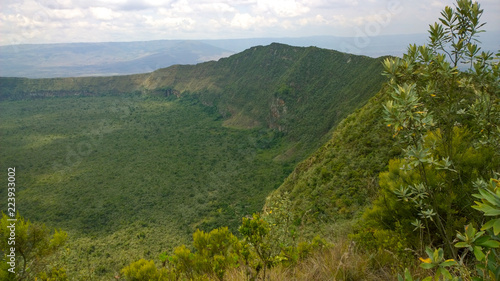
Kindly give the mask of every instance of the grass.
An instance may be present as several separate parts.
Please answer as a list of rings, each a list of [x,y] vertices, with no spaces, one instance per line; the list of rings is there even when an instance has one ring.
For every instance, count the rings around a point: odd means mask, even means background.
[[[342,238],[336,240],[332,247],[313,252],[310,256],[294,265],[290,266],[279,265],[269,270],[269,280],[282,281],[294,280],[295,281],[303,281],[316,280],[320,281],[345,280],[383,280],[387,281],[392,280],[397,280],[394,270],[390,268],[390,263],[382,264],[376,261],[379,256],[364,252],[356,248],[356,246],[346,238]],[[225,275],[225,280],[229,280],[240,281],[247,280],[244,268],[238,268],[230,271]],[[390,260],[391,263],[398,264],[397,260]]]

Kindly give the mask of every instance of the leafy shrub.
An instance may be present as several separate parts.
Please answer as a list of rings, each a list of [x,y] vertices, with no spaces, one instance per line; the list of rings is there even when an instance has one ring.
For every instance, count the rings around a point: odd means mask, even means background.
[[[66,232],[60,230],[53,233],[43,224],[37,223],[32,223],[17,213],[15,219],[15,251],[16,261],[14,274],[6,270],[2,272],[0,276],[6,280],[13,280],[33,279],[39,275],[46,278],[53,276],[59,276],[66,279],[65,268],[50,267],[50,258],[58,253],[59,249],[66,243],[68,235]],[[12,223],[7,215],[2,212],[2,217],[0,223],[0,251],[3,255],[2,269],[6,266],[9,259],[6,255],[11,254],[10,250],[12,246],[9,242],[9,238],[11,234],[11,228],[8,228]]]
[[[458,0],[455,9],[446,7],[442,13],[441,24],[430,25],[430,44],[426,46],[410,45],[403,58],[385,59],[384,64],[384,74],[390,78],[388,93],[392,98],[384,105],[385,119],[403,149],[403,158],[392,161],[388,172],[380,175],[381,191],[372,208],[365,213],[365,219],[380,228],[394,230],[397,224],[401,225],[413,249],[423,254],[424,245],[442,247],[447,255],[456,258],[458,253],[453,244],[454,235],[465,223],[465,219],[478,223],[481,218],[469,208],[463,208],[472,204],[473,182],[481,178],[489,178],[499,168],[500,152],[500,104],[497,96],[500,90],[499,75],[499,58],[488,52],[479,53],[480,48],[474,41],[482,26],[479,19],[483,11],[478,4],[468,0]],[[463,63],[471,67],[466,71],[461,71],[457,68]]]

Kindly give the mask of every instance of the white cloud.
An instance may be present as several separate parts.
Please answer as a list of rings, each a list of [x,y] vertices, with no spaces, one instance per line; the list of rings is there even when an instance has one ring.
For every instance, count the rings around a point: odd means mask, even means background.
[[[96,19],[101,20],[111,20],[115,18],[117,18],[121,16],[121,14],[110,9],[105,7],[90,7],[89,10],[90,12]]]
[[[193,9],[190,4],[187,0],[181,0],[177,2],[176,2],[171,5],[173,10],[177,13],[187,14],[188,13],[192,13],[193,11]]]
[[[294,17],[305,14],[310,10],[308,7],[301,4],[294,0],[275,0],[271,1],[267,0],[257,0],[257,11],[265,13],[269,13],[274,14],[280,17]]]
[[[190,18],[186,17],[170,17],[158,18],[154,18],[150,16],[145,16],[145,23],[149,25],[155,29],[163,29],[168,28],[166,29],[181,30],[188,31],[193,29],[196,23],[196,21]]]
[[[213,3],[200,3],[196,8],[197,11],[205,13],[233,13],[237,12],[237,9],[227,3],[220,2],[217,2]]]
[[[230,27],[238,29],[247,30],[260,30],[278,25],[280,22],[279,20],[273,17],[265,17],[260,15],[254,16],[248,13],[240,14],[242,13],[236,13],[232,19],[228,22]],[[282,24],[285,21],[281,21]]]
[[[76,0],[4,0],[1,5],[0,14],[0,44],[23,43],[41,43],[75,41],[129,41],[133,40],[217,38],[238,37],[303,36],[320,32],[325,35],[346,36],[354,35],[357,30],[374,30],[382,34],[407,33],[425,33],[429,24],[437,21],[441,10],[446,5],[453,5],[454,0],[437,1],[433,0],[411,1],[393,0],[261,0]],[[500,2],[496,0],[481,0],[481,6],[486,10],[482,20],[488,22],[487,29],[499,29]]]
[[[85,13],[80,9],[53,9],[46,12],[50,15],[50,17],[56,20],[60,19],[69,20],[73,20],[79,18],[83,18],[85,17]]]
[[[235,27],[245,29],[249,29],[255,26],[255,24],[259,21],[259,17],[254,17],[247,13],[243,14],[237,13],[233,18],[230,23],[232,27]]]
[[[303,26],[312,25],[324,25],[328,24],[328,22],[322,15],[318,14],[318,15],[312,17],[302,18],[299,20],[299,24]]]

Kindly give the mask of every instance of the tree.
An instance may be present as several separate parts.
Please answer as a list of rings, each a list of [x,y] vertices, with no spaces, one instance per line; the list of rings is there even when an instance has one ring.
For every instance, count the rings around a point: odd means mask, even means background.
[[[227,227],[222,227],[208,232],[197,230],[193,235],[193,245],[196,251],[192,252],[186,245],[182,245],[175,248],[172,255],[165,253],[160,254],[160,259],[162,262],[162,267],[158,270],[153,261],[149,261],[142,259],[133,263],[121,270],[127,280],[177,280],[180,278],[186,278],[189,280],[199,280],[211,278],[223,279],[227,269],[238,266],[240,245],[238,239],[229,231]]]
[[[242,218],[242,224],[239,228],[239,232],[243,235],[243,241],[244,245],[247,245],[246,249],[252,249],[258,258],[259,261],[255,267],[257,277],[261,269],[263,269],[263,280],[266,280],[266,275],[267,269],[273,265],[274,259],[280,252],[275,252],[275,247],[273,247],[273,241],[271,240],[269,235],[270,231],[270,227],[266,220],[258,213],[254,213],[252,218]],[[251,252],[249,251],[243,253],[246,264]]]
[[[482,178],[491,178],[499,170],[500,116],[499,53],[495,56],[490,52],[482,52],[477,37],[484,24],[479,22],[483,11],[477,2],[473,3],[469,0],[458,0],[454,8],[446,7],[441,14],[440,22],[430,26],[429,46],[410,45],[403,58],[389,58],[384,61],[385,74],[388,78],[390,100],[385,104],[385,118],[387,125],[391,127],[403,150],[404,158],[391,161],[389,171],[380,175],[380,194],[374,203],[374,207],[365,213],[365,218],[385,228],[394,229],[396,225],[402,226],[405,236],[413,237],[413,247],[423,252],[423,245],[443,246],[448,256],[457,257],[457,252],[453,244],[455,233],[465,224],[465,220],[480,221],[480,216],[469,207],[473,202],[472,194],[475,189],[473,182]]]
[[[0,225],[0,251],[3,257],[2,266],[7,265],[7,261],[10,260],[11,249],[14,249],[15,259],[15,274],[10,273],[6,270],[1,272],[6,276],[1,276],[3,280],[33,280],[39,275],[46,276],[45,270],[49,262],[49,258],[57,252],[67,241],[67,232],[55,230],[52,235],[44,224],[34,223],[27,221],[17,213],[15,223],[9,221],[10,217],[3,213]],[[64,269],[58,268],[59,269],[52,268],[48,275],[58,272],[60,276],[65,276]],[[13,242],[8,238],[14,237]]]
[[[196,255],[199,271],[215,276],[220,280],[223,280],[225,272],[229,268],[237,266],[239,258],[239,242],[236,236],[231,233],[227,227],[222,227],[213,230],[208,233],[198,230],[193,235],[193,245],[197,250]]]
[[[176,280],[178,279],[174,273],[164,268],[158,269],[155,265],[154,261],[150,261],[143,259],[137,261],[132,263],[121,270],[126,280],[135,281],[153,281],[172,280]]]

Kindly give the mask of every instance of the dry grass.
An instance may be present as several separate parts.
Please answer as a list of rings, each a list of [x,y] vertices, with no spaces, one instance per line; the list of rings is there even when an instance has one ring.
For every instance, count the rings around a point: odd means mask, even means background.
[[[299,262],[293,266],[287,267],[280,265],[269,270],[267,280],[278,281],[305,281],[314,280],[319,281],[326,280],[330,281],[335,280],[397,280],[397,273],[390,269],[390,262],[397,262],[390,254],[383,257],[372,254],[371,255],[357,251],[355,246],[347,240],[343,240],[337,242],[333,247],[314,252],[311,256]],[[245,272],[243,268],[237,268],[227,273],[224,280],[246,280]]]

